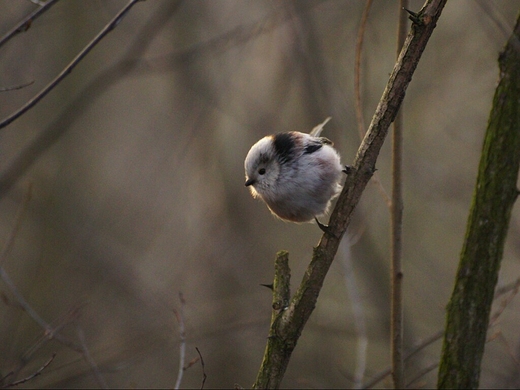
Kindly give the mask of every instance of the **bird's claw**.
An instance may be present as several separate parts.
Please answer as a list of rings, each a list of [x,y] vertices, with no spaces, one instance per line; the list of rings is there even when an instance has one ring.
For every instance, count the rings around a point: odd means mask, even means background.
[[[351,174],[354,170],[354,167],[350,165],[345,165],[345,169],[344,169],[341,171],[347,175]]]
[[[322,223],[315,217],[315,220],[318,226],[324,233],[334,237],[338,238],[331,230],[330,226],[326,225]]]

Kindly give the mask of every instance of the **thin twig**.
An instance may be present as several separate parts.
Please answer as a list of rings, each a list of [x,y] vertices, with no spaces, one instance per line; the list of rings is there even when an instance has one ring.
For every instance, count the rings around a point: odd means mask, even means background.
[[[497,331],[497,336],[498,340],[502,342],[502,343],[505,347],[509,355],[515,364],[520,368],[520,361],[516,355],[513,351],[509,343],[502,332],[500,330],[498,333]]]
[[[179,352],[179,366],[177,379],[175,384],[174,389],[179,389],[181,384],[184,372],[186,370],[185,363],[186,337],[185,331],[184,312],[185,301],[182,292],[179,292],[180,308],[177,310],[174,309],[174,313],[177,319],[179,326],[179,335],[180,339]]]
[[[4,87],[0,88],[0,92],[8,92],[10,91],[22,89],[33,84],[34,84],[34,80],[23,84],[22,84],[9,87]]]
[[[435,362],[426,367],[421,370],[406,384],[406,388],[418,388],[416,387],[412,387],[412,384],[420,379],[425,375],[437,368],[440,364],[437,362]]]
[[[498,319],[502,313],[508,305],[511,302],[518,292],[520,287],[516,282],[513,286],[512,284],[511,292],[501,303],[496,312],[491,315],[490,318],[488,327],[491,327],[495,325]]]
[[[15,219],[15,223],[5,244],[0,254],[0,267],[4,263],[13,246],[15,240],[21,226],[22,221],[32,196],[32,185],[30,182],[22,200],[21,205],[18,210]]]
[[[341,254],[340,256],[344,274],[345,284],[351,304],[352,315],[354,319],[354,324],[356,332],[356,353],[355,366],[353,378],[354,385],[352,386],[356,389],[362,388],[366,368],[368,339],[366,325],[366,318],[363,303],[353,267],[351,248],[356,238],[351,238],[348,233],[340,245]]]
[[[18,289],[2,265],[5,260],[8,256],[13,246],[18,234],[25,213],[32,195],[32,186],[29,185],[15,219],[15,223],[5,244],[0,255],[0,278],[7,286],[11,293],[14,297],[19,307],[27,313],[38,325],[44,329],[44,335],[45,339],[50,339],[54,338],[64,344],[77,351],[82,350],[77,346],[57,333],[62,327],[53,327],[42,318],[28,303]]]
[[[79,91],[71,101],[66,103],[59,115],[40,132],[37,137],[25,146],[3,171],[0,177],[0,198],[4,197],[15,184],[45,151],[49,149],[61,136],[67,132],[71,125],[86,108],[93,104],[101,93],[129,75],[138,72],[142,74],[152,74],[168,72],[180,66],[184,66],[189,59],[197,56],[201,53],[206,56],[209,52],[217,55],[231,49],[246,45],[251,41],[251,37],[257,37],[267,34],[286,22],[291,17],[297,16],[304,12],[308,12],[321,3],[302,3],[297,9],[296,15],[274,11],[265,17],[265,22],[259,31],[257,21],[238,27],[205,41],[193,45],[183,50],[165,54],[143,61],[142,57],[159,33],[170,20],[184,2],[164,2],[145,25],[136,34],[136,38],[128,44],[128,48],[119,61],[106,68]],[[195,139],[197,135],[197,130],[191,136],[189,140]]]
[[[81,352],[82,348],[64,337],[58,333],[64,325],[64,323],[57,327],[53,327],[48,323],[32,308],[19,291],[12,280],[7,273],[4,268],[0,266],[0,278],[7,286],[15,298],[18,304],[40,327],[44,329],[44,337],[42,341],[46,339],[56,339],[61,343],[69,347],[77,352]]]
[[[520,287],[520,278],[517,279],[517,280],[513,282],[503,286],[497,287],[494,298],[496,299],[501,296],[511,291],[512,290],[518,290]]]
[[[366,132],[363,114],[363,108],[361,92],[361,62],[362,50],[364,39],[364,35],[368,18],[369,11],[373,0],[366,0],[365,8],[364,8],[357,37],[355,55],[355,66],[354,73],[355,77],[354,81],[355,97],[355,106],[359,137],[362,140]],[[379,179],[379,175],[376,172],[370,181],[377,187],[387,206],[390,210],[391,204],[391,200]]]
[[[361,91],[361,60],[362,50],[367,21],[372,2],[372,0],[366,0],[359,28],[356,42],[355,57],[354,79],[355,97],[355,108],[358,127],[358,132],[361,140],[363,138],[366,131],[364,122],[362,102]]]
[[[82,347],[82,355],[85,360],[90,367],[93,374],[99,386],[104,389],[108,389],[108,386],[103,376],[100,371],[98,366],[92,357],[87,346],[84,333],[81,327],[77,326],[77,332],[81,347]]]
[[[16,299],[18,303],[22,308],[31,318],[37,322],[40,327],[44,328],[47,333],[52,334],[52,329],[46,321],[42,319],[39,315],[27,302],[17,288],[14,283],[5,270],[1,265],[0,268],[0,277],[7,286]]]
[[[441,339],[445,331],[440,330],[427,338],[419,342],[416,346],[412,347],[410,351],[406,353],[403,360],[406,362],[414,355],[433,343]],[[362,389],[367,389],[371,388],[384,379],[389,376],[392,372],[392,368],[391,366],[386,369],[373,376],[370,382],[366,383]]]
[[[412,357],[419,352],[436,341],[440,340],[444,334],[444,330],[442,329],[421,341],[413,347],[405,354],[404,361],[405,363]],[[520,287],[520,278],[514,282],[497,288],[494,297],[495,300],[512,290],[515,295]],[[374,386],[392,373],[391,367],[389,367],[373,376],[372,380],[364,385],[363,389],[368,389]],[[501,306],[491,317],[495,322],[503,311],[502,304]],[[512,299],[507,299],[508,304]]]
[[[401,261],[402,251],[402,217],[403,211],[402,188],[402,134],[403,110],[401,105],[394,121],[392,141],[392,196],[390,212],[391,214],[391,268],[390,272],[391,286],[391,323],[390,327],[391,339],[391,349],[392,375],[395,388],[399,389],[404,387],[403,341],[403,299],[402,295],[403,283],[403,273]],[[404,11],[408,6],[408,0],[400,0],[397,45],[397,58],[398,58],[405,41],[407,33],[407,15]]]
[[[29,376],[20,380],[10,383],[6,385],[2,385],[2,388],[7,388],[16,386],[24,383],[29,381],[38,376],[42,373],[42,371],[46,369],[51,363],[54,359],[57,353],[53,353],[49,360],[35,372]]]
[[[48,325],[51,331],[45,328],[41,337],[32,345],[24,353],[20,359],[20,364],[17,370],[20,370],[45,343],[52,339],[56,340],[62,344],[76,352],[82,354],[83,350],[81,346],[67,339],[59,333],[64,327],[72,322],[77,317],[80,306],[77,306],[68,311],[65,315],[61,316],[58,320],[53,321],[53,323]]]
[[[184,372],[185,371],[192,367],[194,365],[198,362],[200,361],[200,357],[195,357],[197,358],[194,358],[190,361],[189,361],[187,365],[183,367]]]
[[[207,378],[207,376],[205,370],[205,366],[203,358],[201,353],[197,346],[196,349],[196,350],[200,358],[201,365],[202,369],[203,377],[201,384],[201,390],[204,388],[205,382]]]
[[[137,3],[145,0],[131,0],[101,31],[73,60],[70,64],[66,66],[62,72],[52,81],[22,107],[12,114],[0,122],[0,129],[4,128],[17,119],[37,104],[41,100],[64,79],[95,46],[110,32],[115,28],[130,9]]]
[[[0,40],[0,47],[4,45],[8,41],[12,38],[19,33],[27,31],[35,20],[59,1],[57,0],[50,0],[39,7],[39,8],[30,14],[19,23],[10,31],[3,36]]]

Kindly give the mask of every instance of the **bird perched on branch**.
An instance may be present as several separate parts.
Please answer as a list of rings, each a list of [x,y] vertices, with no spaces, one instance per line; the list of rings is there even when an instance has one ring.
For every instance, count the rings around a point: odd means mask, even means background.
[[[340,156],[329,139],[320,136],[325,125],[331,118],[329,117],[322,123],[314,128],[309,134],[294,131],[281,133],[264,137],[252,146],[245,159],[245,169],[246,179],[245,186],[249,187],[253,197],[262,199],[274,215],[283,220],[294,222],[310,222],[315,219],[321,229],[327,228],[316,219],[328,211],[331,202],[339,193],[341,189],[340,181],[342,177],[342,172],[347,172],[345,167],[340,163]]]

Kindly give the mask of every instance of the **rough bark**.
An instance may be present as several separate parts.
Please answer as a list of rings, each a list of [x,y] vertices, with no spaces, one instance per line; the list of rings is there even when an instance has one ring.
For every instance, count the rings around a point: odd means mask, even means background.
[[[480,368],[485,344],[490,312],[511,214],[512,207],[518,195],[517,183],[520,161],[520,16],[513,33],[499,59],[500,71],[500,80],[496,90],[485,136],[476,185],[467,225],[466,235],[460,258],[454,289],[447,310],[446,327],[438,379],[438,388],[477,388],[479,384]]]
[[[330,219],[328,228],[313,252],[313,256],[300,285],[287,307],[278,314],[272,324],[263,362],[253,388],[278,388],[282,380],[292,352],[315,306],[326,275],[337,252],[340,241],[350,222],[352,214],[368,182],[374,173],[376,161],[389,129],[396,116],[417,65],[447,0],[428,0],[419,13],[412,16],[413,25],[394,68],[368,130],[362,142],[341,194]]]

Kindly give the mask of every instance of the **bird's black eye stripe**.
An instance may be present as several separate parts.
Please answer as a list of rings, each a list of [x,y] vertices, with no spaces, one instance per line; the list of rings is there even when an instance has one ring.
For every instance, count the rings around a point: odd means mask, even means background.
[[[260,175],[264,175],[266,172],[265,168],[260,168],[258,172]]]
[[[275,135],[273,140],[275,151],[280,163],[285,163],[293,159],[294,155],[295,143],[293,137],[290,133],[280,133]]]

